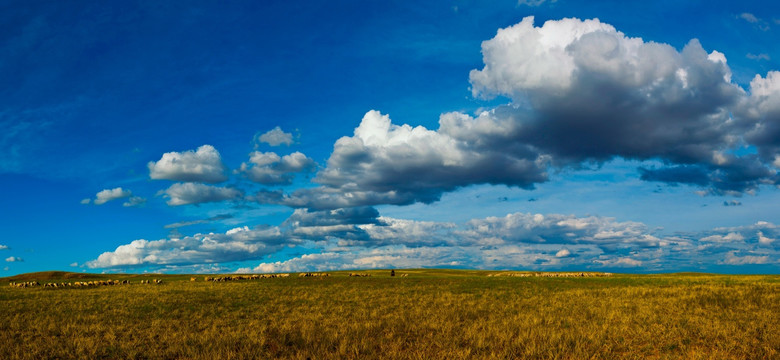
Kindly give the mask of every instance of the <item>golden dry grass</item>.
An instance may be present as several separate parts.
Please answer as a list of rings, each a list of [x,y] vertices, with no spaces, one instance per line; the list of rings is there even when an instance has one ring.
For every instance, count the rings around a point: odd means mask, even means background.
[[[372,277],[350,277],[345,272],[326,278],[302,278],[266,279],[220,283],[189,282],[189,276],[167,277],[164,285],[139,285],[137,276],[108,276],[114,278],[133,278],[133,285],[78,289],[12,288],[4,284],[0,293],[0,359],[82,358],[141,359],[149,358],[234,359],[258,358],[335,359],[527,358],[532,359],[780,359],[780,276],[735,276],[686,274],[664,275],[618,275],[607,278],[553,278],[487,277],[488,272],[440,270],[401,270],[410,277],[389,277],[389,271],[370,271]]]

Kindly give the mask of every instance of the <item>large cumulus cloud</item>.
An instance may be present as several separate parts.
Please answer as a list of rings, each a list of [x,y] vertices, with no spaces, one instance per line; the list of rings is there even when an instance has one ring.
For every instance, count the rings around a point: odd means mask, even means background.
[[[731,74],[724,55],[716,51],[707,52],[697,40],[691,40],[680,52],[669,45],[632,38],[597,20],[565,19],[545,22],[541,27],[534,26],[533,17],[527,17],[521,23],[498,31],[496,37],[483,43],[482,48],[485,67],[481,70],[473,70],[470,75],[474,96],[490,97],[498,95],[509,97],[515,106],[527,108],[523,116],[514,115],[506,136],[517,142],[530,145],[550,155],[555,164],[576,166],[584,161],[602,162],[617,157],[641,160],[657,159],[669,164],[668,168],[641,170],[643,179],[697,185],[714,194],[736,194],[757,189],[761,184],[776,183],[775,171],[753,157],[736,157],[728,154],[743,143],[745,124],[731,115],[744,105],[746,93],[731,81]],[[752,84],[753,117],[764,120],[746,137],[749,142],[758,145],[764,158],[774,159],[773,113],[776,103],[774,74],[765,79],[757,77]]]
[[[403,205],[417,202],[430,203],[439,199],[442,193],[473,184],[502,184],[524,188],[532,188],[534,184],[546,180],[547,157],[522,145],[509,149],[484,147],[480,141],[472,141],[457,134],[431,130],[421,126],[415,127],[393,124],[389,117],[376,111],[368,111],[355,131],[353,136],[340,138],[335,145],[326,167],[318,173],[314,181],[323,186],[318,188],[301,190],[289,195],[278,192],[260,192],[257,197],[258,202],[279,203],[294,207],[333,208],[387,204]]]
[[[741,113],[744,117],[749,128],[746,135],[748,141],[758,147],[760,156],[766,161],[771,163],[776,168],[780,168],[780,71],[769,71],[765,78],[757,74],[750,84],[750,96],[744,104]]]

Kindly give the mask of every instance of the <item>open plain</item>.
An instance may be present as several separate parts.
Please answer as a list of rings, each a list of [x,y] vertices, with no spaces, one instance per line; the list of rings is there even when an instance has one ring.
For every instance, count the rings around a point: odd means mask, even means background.
[[[472,358],[591,359],[685,358],[690,359],[780,359],[780,275],[726,275],[692,274],[584,276],[533,276],[539,273],[415,269],[397,271],[393,278],[389,270],[363,271],[351,277],[349,272],[331,272],[326,276],[254,277],[221,281],[203,280],[237,275],[105,275],[58,272],[31,273],[3,279],[0,295],[0,359],[48,359],[52,358],[117,359],[246,359],[284,358],[295,359],[369,358],[450,359]],[[74,282],[104,282],[99,285],[73,286]],[[8,286],[26,282],[39,283],[31,287]]]

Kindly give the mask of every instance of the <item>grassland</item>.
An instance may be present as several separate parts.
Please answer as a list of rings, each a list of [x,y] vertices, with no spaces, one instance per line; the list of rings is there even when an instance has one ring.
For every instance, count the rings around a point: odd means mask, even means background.
[[[221,282],[190,282],[190,276],[96,275],[66,273],[35,273],[0,280],[0,359],[102,358],[119,359],[170,358],[214,359],[275,358],[306,359],[364,358],[453,359],[471,358],[596,359],[684,358],[689,359],[780,359],[780,276],[743,276],[692,274],[648,275],[618,275],[601,278],[488,277],[489,272],[442,270],[400,270],[409,277],[389,277],[389,271],[368,271],[372,277],[351,278],[345,273],[334,273],[328,278],[283,278]],[[42,288],[11,288],[8,281],[84,281],[109,278],[131,280],[131,285],[60,289]],[[140,285],[140,279],[165,278],[163,285]]]

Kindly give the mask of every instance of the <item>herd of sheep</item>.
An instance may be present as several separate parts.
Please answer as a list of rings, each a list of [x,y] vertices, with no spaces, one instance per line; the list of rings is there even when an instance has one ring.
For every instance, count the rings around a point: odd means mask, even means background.
[[[42,284],[44,288],[54,288],[77,287],[93,287],[100,286],[123,285],[130,284],[129,280],[97,280],[95,281],[87,281],[65,282],[50,282]],[[24,288],[40,286],[42,285],[37,281],[30,281],[28,282],[22,282],[18,283],[14,282],[8,283],[12,287],[17,287]],[[163,281],[154,279],[160,283]],[[150,280],[143,280],[140,282],[148,281]]]
[[[486,275],[489,277],[497,277],[501,276],[514,277],[606,277],[613,275],[610,273],[596,273],[574,272],[557,273],[555,272],[533,273],[526,273],[508,272],[503,273],[494,273]]]
[[[493,273],[486,275],[489,277],[563,277],[605,277],[612,276],[612,273],[573,272],[550,272],[538,273],[504,272],[502,273]],[[43,287],[48,288],[87,287],[122,285],[126,285],[130,284],[130,280],[96,280],[94,281],[58,282],[51,282],[43,284]],[[285,272],[280,274],[263,274],[241,275],[211,276],[205,276],[203,281],[220,282],[242,280],[250,280],[270,278],[286,278],[291,276]],[[42,285],[37,281],[30,281],[26,282],[12,282],[8,285],[12,287],[25,288],[38,287]],[[299,277],[329,277],[330,273],[313,273],[307,272],[298,274]],[[162,284],[164,280],[158,279],[145,279],[140,281],[141,284]],[[349,277],[371,277],[370,273],[348,273]],[[400,277],[407,277],[409,274],[401,274]],[[191,281],[197,281],[196,277],[191,277]],[[390,276],[395,276],[394,270]]]
[[[205,276],[204,281],[220,282],[242,280],[251,280],[269,278],[284,278],[289,277],[289,274],[283,273],[281,274],[263,274],[241,275],[232,275],[212,277],[213,276]],[[192,282],[197,281],[197,277],[191,277],[190,280]]]

